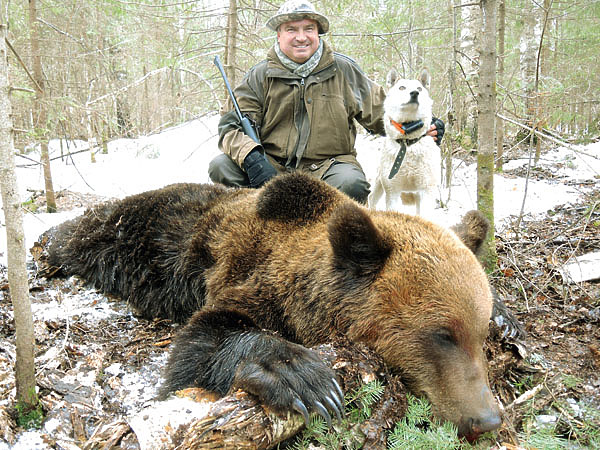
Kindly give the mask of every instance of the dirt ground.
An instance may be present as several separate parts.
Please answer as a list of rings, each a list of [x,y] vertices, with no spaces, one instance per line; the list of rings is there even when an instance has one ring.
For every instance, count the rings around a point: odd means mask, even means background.
[[[505,344],[492,346],[490,357],[491,379],[504,405],[511,405],[517,396],[527,393],[536,393],[532,401],[524,402],[507,409],[507,418],[514,429],[525,435],[543,419],[557,424],[557,429],[562,436],[586,445],[590,426],[600,427],[600,284],[598,280],[573,284],[566,283],[559,269],[565,262],[582,255],[600,250],[600,189],[589,190],[580,203],[557,206],[540,220],[524,220],[519,228],[497,238],[499,268],[491,277],[492,283],[526,329],[527,337],[523,341],[527,354],[525,359],[508,357],[504,353],[508,348],[514,354],[515,346]],[[532,418],[533,413],[544,418]]]
[[[600,286],[599,281],[567,284],[558,269],[568,260],[587,253],[600,251],[600,189],[586,186],[588,192],[582,202],[559,206],[538,220],[525,219],[517,226],[496,236],[500,268],[490,275],[492,284],[522,324],[528,335],[522,339],[502,338],[503,329],[492,322],[488,350],[492,385],[504,408],[505,422],[495,440],[494,448],[516,446],[545,422],[556,424],[560,434],[583,448],[587,446],[589,427],[600,428]],[[36,315],[35,329],[40,395],[47,418],[41,432],[39,448],[97,448],[91,443],[106,424],[111,424],[152,399],[156,389],[175,326],[167,320],[148,321],[135,318],[119,300],[109,299],[86,287],[77,279],[37,279],[31,270],[31,293]],[[14,329],[5,268],[0,267],[0,363],[0,399],[11,398],[15,381],[11,372],[14,362]],[[6,403],[0,403],[0,444],[13,442],[20,429],[14,422],[14,413]],[[123,427],[109,438],[115,448],[134,449],[139,447],[134,434]],[[59,209],[94,203],[97,199],[64,192],[59,197]],[[51,313],[55,308],[72,311],[66,317]],[[550,172],[541,170],[531,173],[536,177],[552,176]]]

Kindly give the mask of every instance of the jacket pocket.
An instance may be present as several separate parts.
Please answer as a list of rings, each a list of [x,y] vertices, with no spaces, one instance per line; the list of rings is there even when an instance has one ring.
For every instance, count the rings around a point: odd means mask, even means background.
[[[325,93],[322,92],[312,98],[313,105],[310,118],[311,122],[311,134],[306,152],[304,156],[313,159],[320,159],[338,155],[350,153],[352,149],[351,130],[344,98],[340,95]]]

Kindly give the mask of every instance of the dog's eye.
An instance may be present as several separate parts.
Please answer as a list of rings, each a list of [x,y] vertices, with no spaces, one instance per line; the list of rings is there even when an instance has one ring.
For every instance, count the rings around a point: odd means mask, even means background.
[[[407,88],[404,86],[399,86],[398,89],[400,90],[404,90]]]
[[[423,90],[421,89],[423,88],[419,87],[416,89],[420,92]]]

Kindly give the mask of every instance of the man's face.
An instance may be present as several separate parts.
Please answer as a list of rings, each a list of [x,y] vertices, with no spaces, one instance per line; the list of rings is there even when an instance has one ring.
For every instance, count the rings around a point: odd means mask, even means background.
[[[277,32],[277,38],[281,49],[285,55],[295,62],[301,64],[307,61],[315,52],[319,46],[319,42],[318,25],[316,21],[309,19],[303,19],[303,20],[287,22],[280,25]]]

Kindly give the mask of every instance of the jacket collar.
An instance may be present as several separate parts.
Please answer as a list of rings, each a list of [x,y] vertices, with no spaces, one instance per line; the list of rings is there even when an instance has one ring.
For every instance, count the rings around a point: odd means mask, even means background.
[[[301,77],[289,71],[280,61],[273,47],[267,52],[267,77],[299,79]],[[334,53],[330,45],[325,41],[323,41],[323,54],[319,63],[313,71],[310,76],[332,66],[334,63]]]

